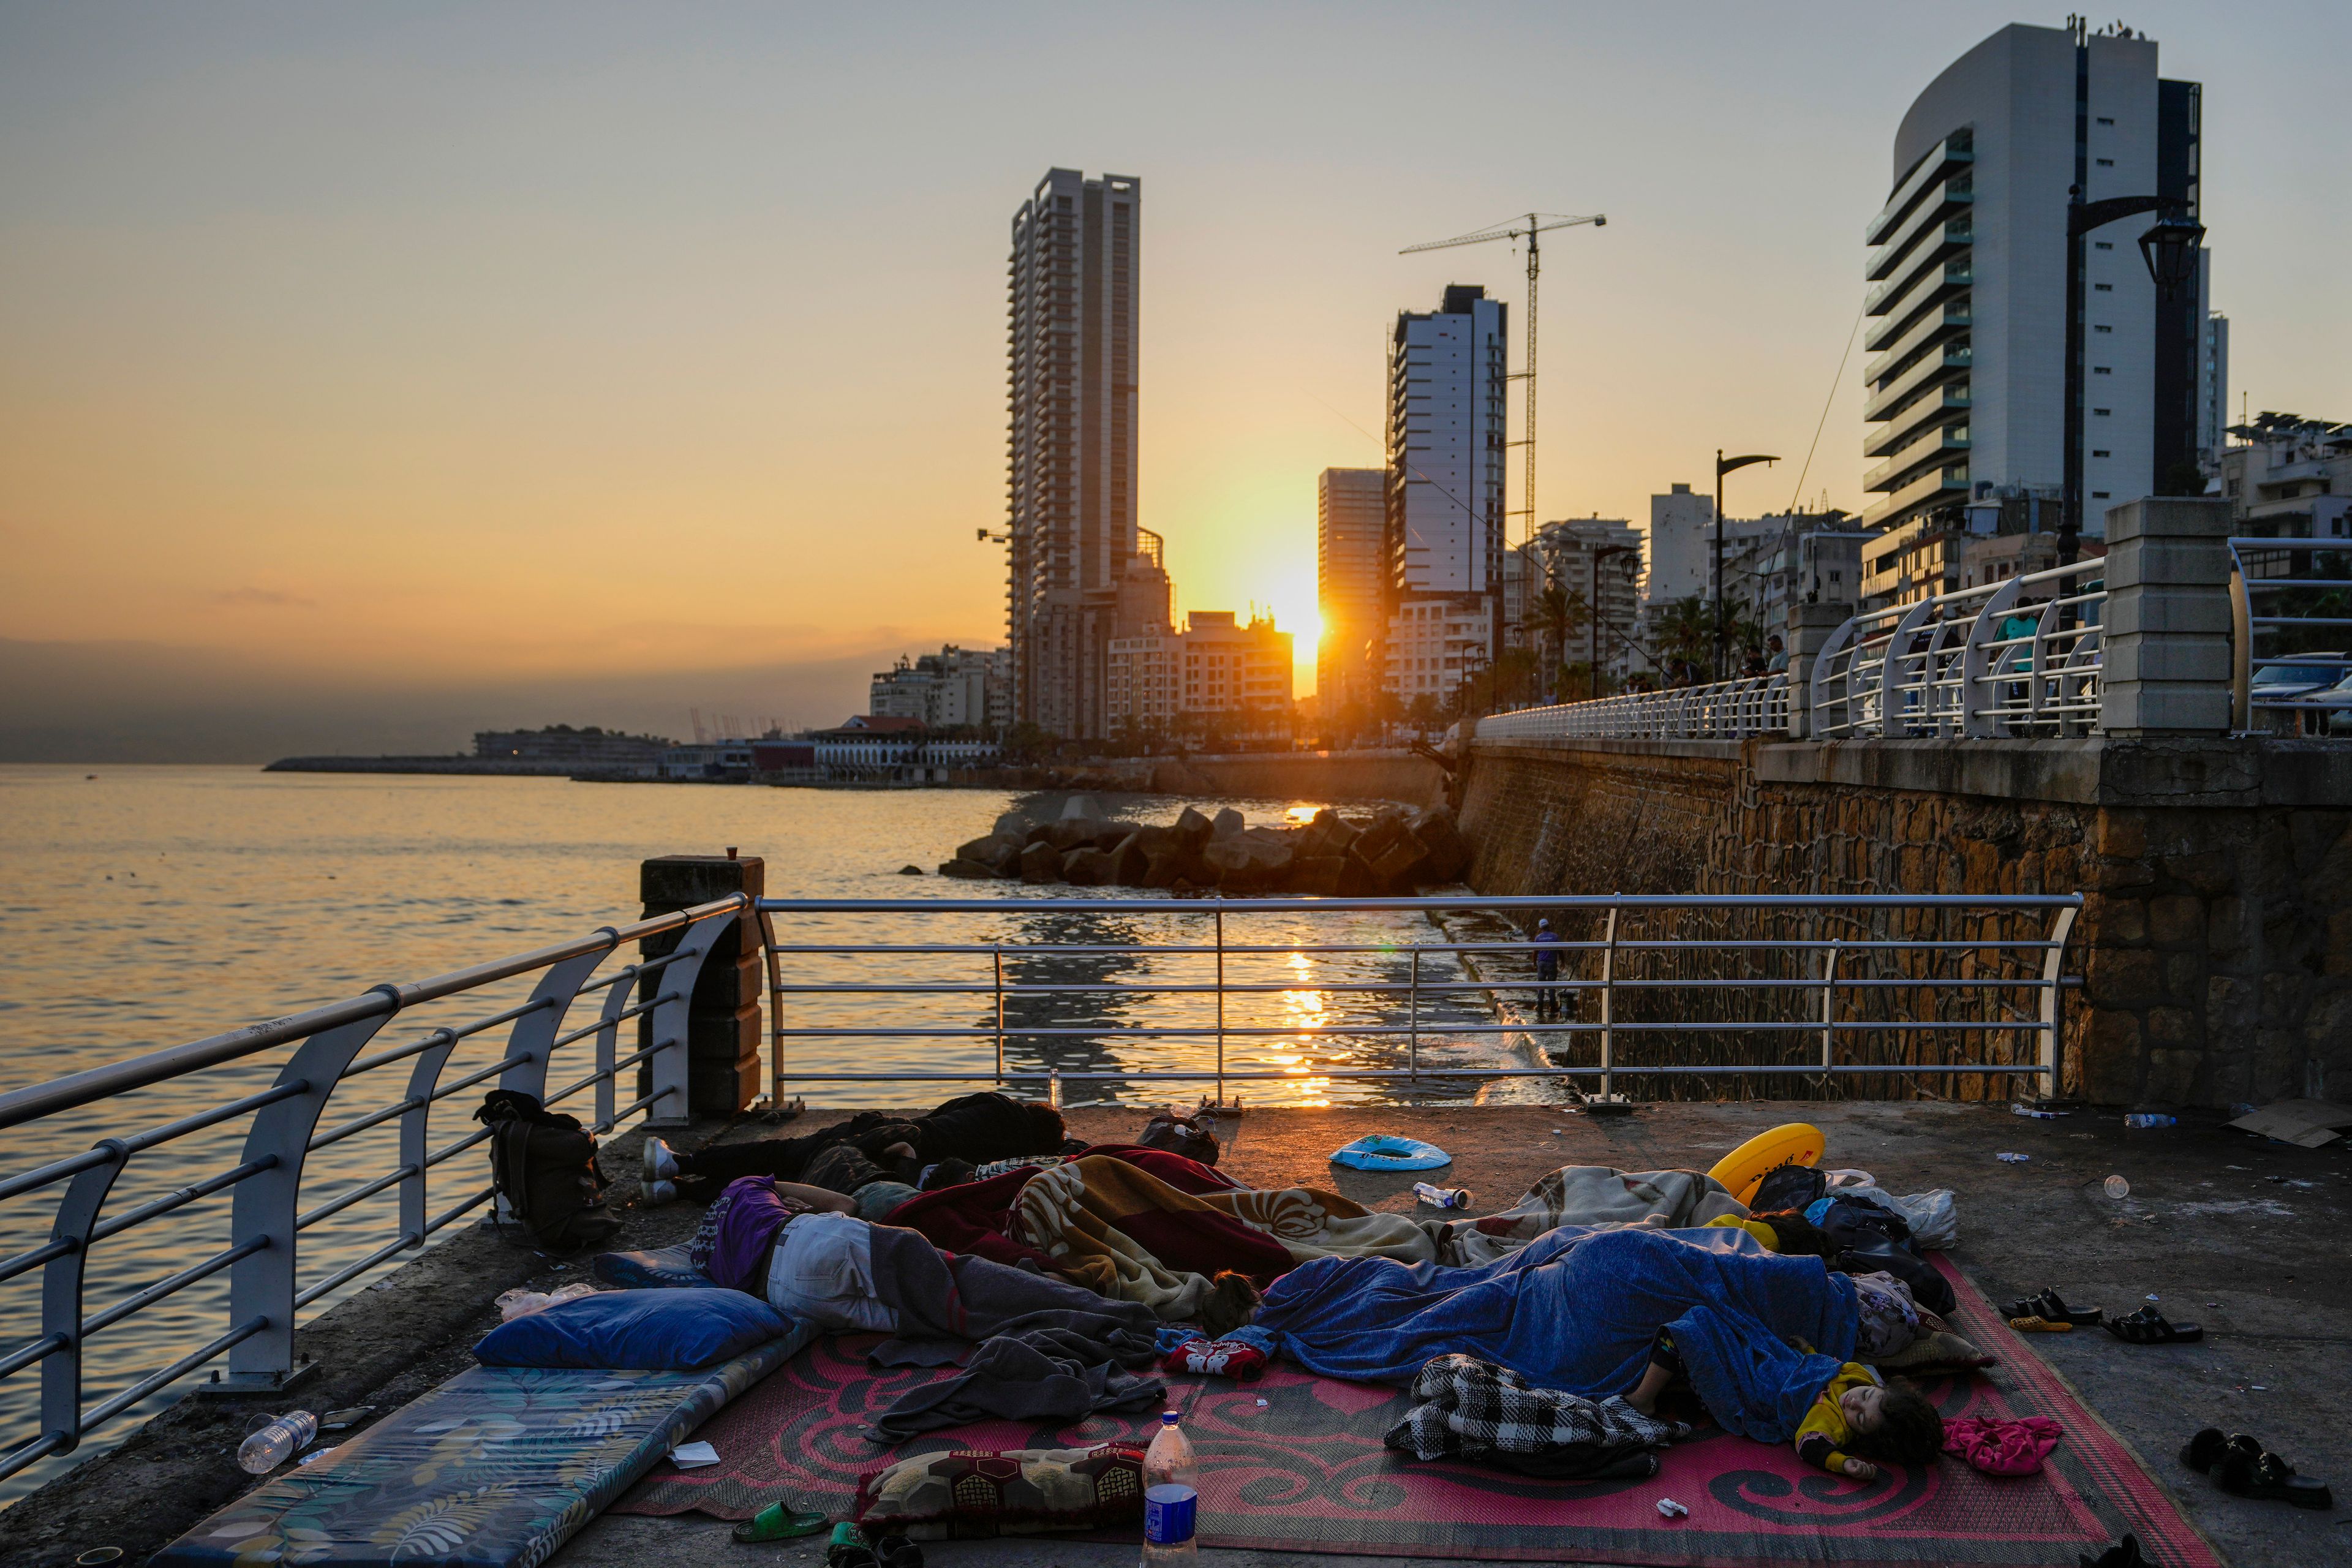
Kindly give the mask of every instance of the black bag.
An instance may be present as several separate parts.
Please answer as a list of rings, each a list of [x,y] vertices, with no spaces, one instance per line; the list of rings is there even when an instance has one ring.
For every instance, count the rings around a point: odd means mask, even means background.
[[[606,1183],[596,1158],[597,1142],[574,1116],[547,1110],[537,1098],[520,1091],[499,1089],[489,1092],[475,1118],[491,1128],[490,1152],[494,1187],[537,1247],[554,1254],[570,1254],[608,1239],[622,1224],[605,1204]]]
[[[1825,1194],[1827,1176],[1816,1168],[1791,1163],[1777,1167],[1763,1177],[1748,1206],[1752,1214],[1776,1213],[1791,1210],[1801,1211]]]
[[[1153,1117],[1137,1140],[1138,1146],[1176,1153],[1213,1167],[1219,1158],[1219,1148],[1215,1139],[1191,1120],[1172,1117],[1163,1112]]]

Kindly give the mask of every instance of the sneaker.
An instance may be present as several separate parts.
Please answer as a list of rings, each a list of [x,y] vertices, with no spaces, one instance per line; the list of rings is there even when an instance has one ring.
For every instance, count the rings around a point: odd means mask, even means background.
[[[674,1181],[679,1173],[675,1153],[665,1142],[648,1135],[643,1147],[643,1178],[647,1184]]]
[[[657,1180],[646,1183],[642,1190],[643,1203],[648,1206],[661,1205],[676,1200],[678,1195],[677,1186],[673,1182],[666,1180]]]

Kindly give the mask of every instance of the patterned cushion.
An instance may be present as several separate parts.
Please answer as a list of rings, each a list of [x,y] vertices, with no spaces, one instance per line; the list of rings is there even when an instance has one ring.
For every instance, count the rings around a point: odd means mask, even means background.
[[[689,1262],[685,1246],[642,1251],[600,1253],[591,1260],[591,1271],[600,1283],[624,1289],[659,1288],[709,1288],[714,1282]]]
[[[171,1568],[267,1563],[315,1568],[425,1563],[477,1568],[534,1568],[709,1416],[799,1351],[814,1331],[799,1323],[793,1333],[729,1363],[695,1372],[600,1371],[478,1367],[467,1371],[386,1417],[321,1460],[278,1476],[205,1521],[151,1561]]]
[[[1095,1528],[1139,1521],[1142,1515],[1142,1446],[1131,1443],[1111,1443],[1087,1448],[937,1453],[913,1457],[860,1477],[855,1517],[869,1536],[896,1532],[917,1540],[969,1539]]]

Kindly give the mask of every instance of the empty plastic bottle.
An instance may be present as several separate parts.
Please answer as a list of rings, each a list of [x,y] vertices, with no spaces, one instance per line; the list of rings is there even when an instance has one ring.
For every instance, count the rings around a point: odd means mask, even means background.
[[[1472,1201],[1472,1194],[1469,1189],[1449,1189],[1425,1182],[1414,1184],[1412,1190],[1420,1202],[1437,1207],[1456,1209],[1466,1208]]]
[[[2177,1118],[2171,1115],[2158,1113],[2129,1113],[2123,1119],[2126,1127],[2137,1129],[2152,1129],[2171,1127],[2177,1124]]]
[[[237,1453],[238,1464],[250,1474],[266,1474],[286,1462],[315,1438],[318,1428],[317,1416],[307,1411],[297,1410],[278,1417],[246,1437]]]
[[[1197,1560],[1198,1466],[1192,1447],[1180,1427],[1180,1412],[1163,1411],[1162,1426],[1147,1449],[1144,1461],[1145,1537],[1140,1562],[1143,1568],[1157,1564],[1191,1563]]]

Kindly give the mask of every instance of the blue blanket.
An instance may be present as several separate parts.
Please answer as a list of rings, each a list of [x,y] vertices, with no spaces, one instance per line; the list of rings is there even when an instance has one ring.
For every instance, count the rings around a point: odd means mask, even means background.
[[[1312,1259],[1275,1282],[1255,1321],[1281,1335],[1286,1354],[1317,1373],[1341,1379],[1406,1383],[1433,1356],[1459,1352],[1507,1367],[1537,1384],[1594,1398],[1627,1394],[1642,1379],[1658,1329],[1668,1328],[1696,1391],[1713,1417],[1728,1430],[1763,1441],[1784,1442],[1854,1347],[1858,1319],[1854,1287],[1816,1258],[1776,1257],[1738,1228],[1594,1230],[1562,1226],[1500,1262],[1472,1268],[1412,1267],[1375,1257]]]

